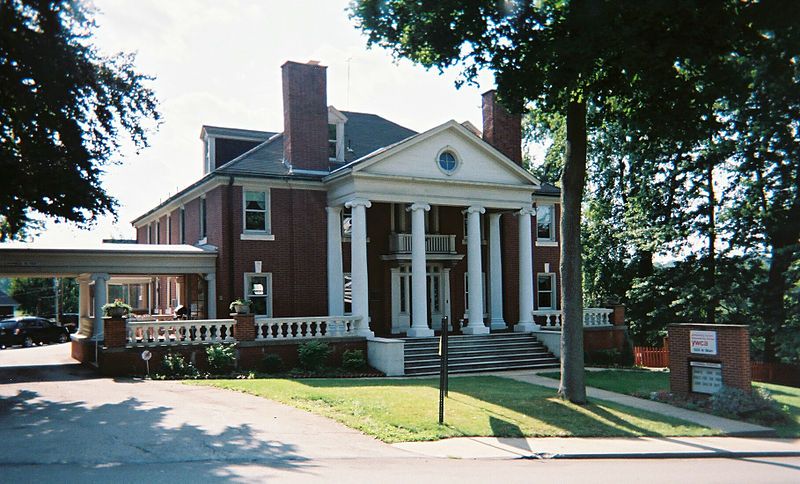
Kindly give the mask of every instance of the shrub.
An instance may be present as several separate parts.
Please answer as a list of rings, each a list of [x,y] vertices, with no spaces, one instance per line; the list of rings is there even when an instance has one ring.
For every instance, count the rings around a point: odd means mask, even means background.
[[[232,370],[235,364],[235,356],[233,347],[229,345],[216,344],[209,346],[206,350],[210,372],[214,374],[222,374]]]
[[[163,357],[162,364],[162,372],[165,377],[170,378],[176,378],[184,376],[191,376],[197,372],[191,363],[187,363],[183,355],[178,354],[174,354],[170,352]]]
[[[266,373],[278,373],[283,370],[284,366],[283,361],[279,355],[272,353],[266,353],[261,362],[261,369]]]
[[[782,410],[779,404],[774,400],[766,389],[756,388],[751,393],[738,388],[724,387],[710,398],[712,411],[722,416],[738,419],[747,418],[768,424],[786,421],[787,416]]]
[[[312,340],[300,345],[298,349],[299,363],[302,368],[309,371],[314,371],[321,370],[324,366],[331,352],[331,350],[326,342],[318,340]]]
[[[363,371],[367,366],[363,351],[361,350],[347,350],[343,352],[342,359],[342,366],[345,370],[353,372]]]

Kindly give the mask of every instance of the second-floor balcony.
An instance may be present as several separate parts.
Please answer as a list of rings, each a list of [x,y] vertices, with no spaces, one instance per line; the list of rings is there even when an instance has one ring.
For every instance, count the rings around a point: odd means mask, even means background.
[[[456,254],[456,236],[447,234],[427,234],[425,238],[426,253],[431,254]],[[389,249],[392,254],[411,254],[412,234],[402,233],[392,233],[389,239]]]

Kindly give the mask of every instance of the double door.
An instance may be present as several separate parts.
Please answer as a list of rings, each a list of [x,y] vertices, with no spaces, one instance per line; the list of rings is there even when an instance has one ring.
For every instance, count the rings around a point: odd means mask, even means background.
[[[427,306],[431,328],[435,330],[442,330],[442,317],[447,316],[450,320],[450,268],[444,268],[442,264],[432,263],[426,265],[426,286]],[[411,267],[410,263],[402,263],[391,270],[392,306],[392,334],[406,333],[410,327],[412,315]]]

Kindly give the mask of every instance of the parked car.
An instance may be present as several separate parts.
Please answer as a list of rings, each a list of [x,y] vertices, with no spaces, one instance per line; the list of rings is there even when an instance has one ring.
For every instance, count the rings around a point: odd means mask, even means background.
[[[16,317],[0,321],[0,347],[19,345],[30,347],[37,343],[54,342],[63,343],[68,342],[70,338],[68,330],[46,319],[37,317]]]

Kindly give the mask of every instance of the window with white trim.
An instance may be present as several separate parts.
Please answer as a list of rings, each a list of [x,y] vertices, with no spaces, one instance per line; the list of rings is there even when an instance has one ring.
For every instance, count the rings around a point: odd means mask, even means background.
[[[352,208],[344,207],[341,212],[342,230],[342,236],[347,238],[351,237],[352,233]]]
[[[537,276],[537,303],[538,309],[556,309],[556,277],[555,273],[539,273]]]
[[[206,198],[201,196],[199,203],[199,238],[204,240],[207,236],[206,203]]]
[[[468,272],[464,272],[464,297],[465,319],[469,314],[469,276]],[[483,283],[482,287],[483,291],[483,295],[484,317],[489,316],[487,311],[488,307],[487,301],[488,291],[486,281],[486,276],[485,272],[482,272],[482,279]]]
[[[269,207],[269,190],[263,190],[259,191],[253,190],[243,190],[243,201],[244,233],[270,234],[271,229]]]
[[[254,315],[272,317],[272,297],[271,293],[272,285],[271,273],[244,273],[244,291],[245,299],[250,300],[252,304],[251,307]]]
[[[179,229],[179,238],[180,244],[185,244],[185,209],[183,206],[180,208]]]
[[[556,241],[555,226],[555,209],[554,205],[545,205],[537,204],[536,211],[537,235],[537,240],[542,241]]]
[[[153,240],[152,233],[152,223],[151,223],[147,225],[147,230],[146,234],[147,244],[151,244]]]

